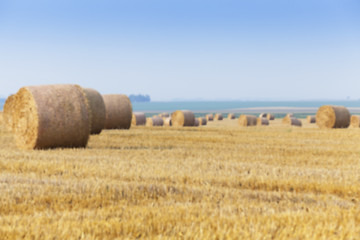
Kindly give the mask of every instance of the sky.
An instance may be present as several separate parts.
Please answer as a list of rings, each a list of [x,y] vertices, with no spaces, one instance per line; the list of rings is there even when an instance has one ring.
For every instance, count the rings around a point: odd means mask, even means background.
[[[93,88],[104,94],[118,93],[127,94],[150,94],[152,101],[186,100],[288,100],[348,99],[360,100],[360,1],[356,0],[194,0],[76,0],[0,0],[0,97],[6,97],[24,86],[69,83]]]

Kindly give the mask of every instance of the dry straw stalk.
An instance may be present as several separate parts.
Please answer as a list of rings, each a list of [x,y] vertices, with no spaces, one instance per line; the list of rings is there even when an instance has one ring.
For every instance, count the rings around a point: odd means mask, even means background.
[[[345,107],[341,106],[337,106],[325,105],[319,108],[316,115],[316,121],[317,125],[321,128],[347,128],[350,124],[350,114],[349,110]]]
[[[129,129],[131,125],[132,115],[132,105],[129,98],[125,95],[121,94],[110,94],[108,95],[103,95],[103,97],[106,109],[106,114],[105,129]]]

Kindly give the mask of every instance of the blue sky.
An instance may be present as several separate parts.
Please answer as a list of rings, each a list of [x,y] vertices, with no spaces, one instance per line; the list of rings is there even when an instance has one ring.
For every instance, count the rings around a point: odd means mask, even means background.
[[[181,0],[134,0],[104,1],[36,0],[32,1],[0,0],[0,96],[5,97],[24,86],[41,84],[72,83],[94,88],[102,93],[149,94],[153,100],[163,101],[175,99],[236,100],[297,100],[330,99],[360,99],[360,2],[343,0],[273,0],[223,1]]]

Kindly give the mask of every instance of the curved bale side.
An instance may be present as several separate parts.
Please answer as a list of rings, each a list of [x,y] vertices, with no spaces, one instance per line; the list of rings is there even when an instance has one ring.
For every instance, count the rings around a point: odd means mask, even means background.
[[[316,116],[309,116],[311,115],[307,116],[307,122],[310,123],[316,123]]]
[[[17,146],[22,149],[43,149],[61,147],[86,147],[90,135],[91,119],[90,109],[83,89],[77,85],[63,84],[65,85],[47,85],[23,87],[17,93],[15,99],[15,104],[13,117],[14,125],[13,129]]]
[[[14,126],[13,125],[13,118],[15,103],[15,95],[10,95],[6,100],[4,105],[3,108],[3,120],[7,130],[10,131],[12,131]]]
[[[227,117],[229,119],[235,119],[235,114],[231,113],[229,113]]]
[[[206,117],[207,121],[213,121],[214,119],[213,114],[207,114]]]
[[[110,94],[108,95],[103,95],[106,111],[105,129],[128,129],[131,127],[132,115],[132,105],[130,100],[126,95],[120,94]]]
[[[319,127],[320,128],[345,128],[349,127],[350,123],[350,120],[351,116],[349,111],[346,107],[340,106],[322,105],[318,110],[316,116],[316,123]]]
[[[146,119],[146,126],[150,127],[155,126],[162,126],[164,125],[164,121],[163,118],[162,118],[158,116],[152,116],[154,117],[150,117]]]
[[[223,115],[220,113],[216,113],[218,114],[215,114],[214,120],[218,120],[219,121],[223,120]]]
[[[302,125],[301,119],[300,121],[299,119],[292,117],[287,116],[283,118],[282,123],[286,125],[298,126],[301,127]]]
[[[164,126],[172,126],[172,122],[171,117],[167,117],[169,118],[165,118],[163,119],[164,123]]]
[[[105,125],[106,111],[104,101],[102,95],[97,91],[93,89],[89,88],[83,88],[86,98],[88,102],[91,113],[91,127],[90,134],[100,134]]]
[[[269,113],[268,113],[266,117],[268,120],[275,120],[275,116],[273,114]]]
[[[207,119],[204,117],[200,117],[198,118],[199,122],[199,125],[202,126],[203,125],[207,125]]]
[[[133,112],[132,117],[131,125],[134,126],[142,126],[146,124],[146,117],[145,113],[141,112]]]
[[[352,115],[351,117],[350,126],[355,128],[359,128],[360,126],[360,116],[358,115]]]
[[[194,122],[194,127],[197,127],[201,124],[200,123],[199,119],[196,118]]]
[[[269,119],[268,119],[265,117],[258,117],[257,120],[257,124],[258,126],[265,125],[265,126],[269,125]]]
[[[172,121],[172,126],[176,127],[193,126],[194,126],[195,118],[195,116],[193,112],[186,110],[178,110],[174,112],[173,112],[171,117]]]
[[[257,117],[252,115],[241,115],[238,120],[239,126],[244,126],[242,127],[249,126],[256,126],[257,122]]]

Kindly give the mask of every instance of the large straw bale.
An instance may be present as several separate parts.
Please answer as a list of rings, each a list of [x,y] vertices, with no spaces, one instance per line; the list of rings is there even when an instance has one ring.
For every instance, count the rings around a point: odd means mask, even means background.
[[[240,126],[256,126],[257,122],[257,117],[252,115],[241,115],[239,118],[238,122]]]
[[[229,118],[227,119],[235,119],[235,114],[231,113],[229,113],[227,117]]]
[[[110,94],[108,95],[103,95],[103,97],[106,109],[106,114],[105,129],[129,129],[131,125],[132,117],[132,105],[130,100],[126,95],[120,94]]]
[[[13,118],[15,101],[15,95],[10,95],[6,100],[4,105],[3,108],[3,120],[7,129],[7,130],[12,131],[13,127]]]
[[[316,121],[317,125],[321,128],[347,128],[350,124],[350,118],[351,116],[349,111],[346,107],[340,106],[322,105],[318,110],[316,116]]]
[[[265,117],[258,117],[257,120],[257,125],[269,125],[269,120]]]
[[[91,127],[90,134],[98,134],[101,132],[105,125],[106,111],[104,101],[102,95],[97,91],[93,89],[89,88],[83,88],[86,97],[90,108],[91,114]]]
[[[213,121],[214,119],[213,114],[207,114],[206,117],[207,121]]]
[[[293,117],[287,116],[285,116],[282,121],[283,124],[287,125],[300,126],[301,128],[302,124],[301,120],[298,119]]]
[[[13,117],[13,130],[17,146],[22,149],[42,149],[60,147],[86,147],[89,138],[91,123],[91,115],[89,106],[83,89],[77,85],[50,85],[23,87],[19,90],[15,96],[14,112]]]
[[[178,110],[172,113],[172,124],[174,127],[193,126],[194,126],[195,116],[193,112],[186,110]]]
[[[199,123],[200,127],[202,125],[207,125],[207,119],[204,117],[199,117],[198,120],[199,118]]]
[[[133,112],[131,125],[134,126],[138,126],[147,124],[146,123],[146,117],[145,113],[141,112]]]
[[[164,121],[163,118],[162,118],[158,116],[155,116],[147,118],[146,122],[146,126],[162,126],[164,125]]]
[[[350,126],[355,128],[359,128],[360,126],[360,116],[358,115],[352,115],[351,117]]]
[[[268,120],[275,120],[275,116],[273,114],[269,113],[268,113],[266,117]]]
[[[171,117],[169,117],[164,119],[163,118],[164,124],[164,126],[172,126],[172,122]]]
[[[307,116],[307,122],[310,123],[316,123],[316,116],[309,116],[311,115]]]
[[[214,119],[216,120],[220,120],[218,121],[223,120],[223,115],[221,113],[217,113],[217,115],[216,113]]]

